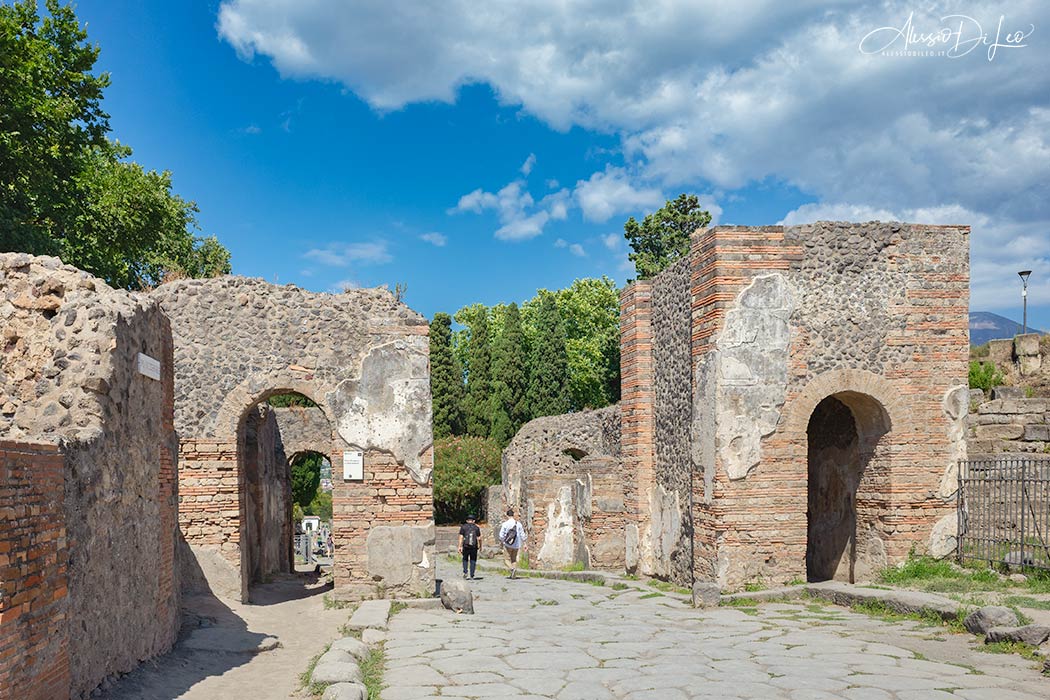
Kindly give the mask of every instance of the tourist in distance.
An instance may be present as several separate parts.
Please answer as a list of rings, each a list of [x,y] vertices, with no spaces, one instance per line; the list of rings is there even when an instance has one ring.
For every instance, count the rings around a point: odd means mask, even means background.
[[[514,518],[514,508],[508,508],[507,513],[508,518],[502,524],[499,531],[500,543],[504,551],[504,561],[510,572],[509,578],[516,578],[517,559],[520,549],[525,548],[525,534],[521,523]]]
[[[472,513],[467,515],[466,521],[459,530],[459,551],[462,556],[463,577],[468,579],[468,562],[469,564],[469,579],[474,580],[478,553],[481,545],[481,531],[477,524],[475,515]]]

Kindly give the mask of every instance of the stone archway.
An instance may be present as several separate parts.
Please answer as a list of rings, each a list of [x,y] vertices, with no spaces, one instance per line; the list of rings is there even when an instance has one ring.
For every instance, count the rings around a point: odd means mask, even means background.
[[[853,391],[843,391],[824,397],[813,409],[807,427],[807,524],[806,571],[809,581],[836,580],[854,582],[885,562],[885,552],[876,531],[881,508],[876,496],[878,482],[885,478],[885,469],[879,469],[879,443],[892,427],[889,414],[878,400],[869,395]]]

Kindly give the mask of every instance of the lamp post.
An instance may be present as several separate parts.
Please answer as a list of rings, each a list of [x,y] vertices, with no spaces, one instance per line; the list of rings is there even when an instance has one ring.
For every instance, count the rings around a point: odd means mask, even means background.
[[[1027,291],[1028,279],[1031,273],[1031,270],[1019,271],[1018,274],[1021,277],[1023,286],[1022,290],[1023,310],[1023,326],[1022,335],[1027,333]]]

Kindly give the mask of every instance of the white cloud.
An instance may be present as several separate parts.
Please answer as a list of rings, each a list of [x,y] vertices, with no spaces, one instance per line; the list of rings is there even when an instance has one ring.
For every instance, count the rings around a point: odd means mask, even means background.
[[[561,238],[557,238],[554,243],[554,246],[558,248],[566,248],[568,245],[567,241]]]
[[[258,126],[254,124],[249,125],[239,130],[242,133],[248,135],[257,135],[262,133],[262,129]]]
[[[531,239],[542,234],[545,225],[552,220],[564,220],[567,216],[570,195],[566,188],[547,195],[537,204],[526,188],[526,180],[518,179],[509,183],[495,193],[485,191],[479,188],[461,197],[456,206],[448,210],[449,214],[468,212],[475,213],[491,210],[496,212],[501,225],[495,232],[495,237],[501,240],[516,241]]]
[[[530,154],[520,168],[520,172],[527,177],[531,172],[536,162],[536,158],[535,154],[530,153]]]
[[[569,245],[569,251],[574,255],[580,257],[586,257],[587,254],[582,245],[576,243]]]
[[[348,243],[342,242],[333,242],[322,248],[310,249],[302,256],[324,265],[336,267],[345,267],[355,264],[378,264],[390,262],[394,259],[389,252],[387,242],[383,240]]]
[[[437,247],[444,247],[447,243],[447,236],[438,232],[428,232],[420,236],[420,239]]]
[[[578,181],[576,185],[574,195],[586,219],[603,223],[614,215],[627,212],[639,213],[659,208],[666,201],[660,189],[649,187],[638,188],[631,183],[631,179],[625,169],[607,166],[604,172],[596,172],[587,180]]]
[[[348,290],[360,288],[360,284],[356,281],[352,279],[343,279],[331,285],[328,290],[331,293],[336,294],[345,292]]]
[[[1036,252],[1050,227],[1050,106],[1050,78],[1043,44],[1032,39],[1026,48],[1002,49],[990,62],[985,46],[962,58],[863,55],[859,39],[876,27],[901,26],[914,10],[913,25],[920,33],[940,29],[942,15],[957,11],[976,18],[992,34],[1002,14],[1004,31],[1050,27],[1050,4],[1033,0],[922,3],[900,0],[871,3],[858,0],[752,0],[744,3],[618,0],[614,7],[535,0],[478,7],[464,0],[396,7],[379,0],[223,0],[219,11],[218,32],[243,56],[266,55],[284,76],[339,81],[380,111],[433,100],[453,102],[462,85],[488,83],[502,104],[516,106],[561,131],[576,126],[619,136],[624,168],[604,168],[578,183],[573,194],[585,217],[597,221],[660,205],[664,191],[731,191],[759,181],[794,187],[819,201],[834,218],[869,218],[891,213],[947,213],[945,209],[964,202],[967,212],[990,223],[973,228],[974,305],[993,303],[999,292],[983,254],[1003,265],[1027,258],[1037,272],[1049,254]],[[522,204],[505,217],[497,194],[479,190],[460,199],[459,211],[499,210],[504,238],[536,236],[559,211]],[[801,207],[784,221],[803,218],[816,212]]]
[[[611,251],[618,251],[624,241],[624,238],[622,234],[613,233],[602,236],[602,241],[604,246]]]

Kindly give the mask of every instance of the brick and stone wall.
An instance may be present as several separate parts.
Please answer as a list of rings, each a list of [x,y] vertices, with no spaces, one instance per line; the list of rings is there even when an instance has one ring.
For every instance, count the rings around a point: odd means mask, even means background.
[[[633,518],[629,515],[620,440],[620,406],[612,406],[603,409],[535,419],[522,427],[503,453],[503,473],[504,501],[517,509],[526,531],[530,561],[540,566],[557,567],[578,563],[597,568],[623,568],[625,564],[625,527]],[[490,516],[490,525],[497,527],[503,516]]]
[[[185,280],[163,285],[152,293],[171,321],[175,347],[175,420],[181,438],[180,479],[185,494],[179,515],[191,560],[184,566],[209,582],[213,589],[236,590],[246,600],[255,555],[244,550],[255,541],[246,537],[245,456],[238,448],[250,409],[276,393],[297,392],[311,398],[332,430],[335,446],[365,453],[365,482],[342,484],[342,454],[330,454],[335,480],[335,587],[361,595],[391,592],[419,593],[433,589],[433,537],[429,478],[433,465],[427,321],[381,289],[353,290],[337,295],[312,293],[292,286],[274,286],[261,280],[227,277],[209,280]],[[364,539],[372,537],[362,518],[349,518],[349,509],[358,514],[376,514],[383,527],[404,529],[370,549]],[[401,569],[391,574],[388,562],[398,562]],[[383,544],[395,549],[380,557]]]
[[[4,690],[3,696],[39,700],[70,697],[68,565],[68,541],[65,529],[64,496],[65,465],[61,451],[53,445],[39,443],[0,441],[0,689]]]
[[[157,304],[146,297],[112,289],[103,282],[53,259],[19,254],[0,254],[0,313],[5,351],[0,357],[0,438],[17,443],[49,443],[61,453],[61,518],[53,525],[63,528],[66,552],[65,584],[54,588],[65,592],[70,695],[90,692],[109,674],[132,670],[139,662],[169,649],[175,637],[180,617],[175,569],[176,447],[172,418],[173,402],[170,329]],[[139,371],[140,353],[159,362],[159,380]],[[26,554],[13,549],[5,554],[15,559]],[[33,498],[31,489],[14,498]]]
[[[1022,390],[1014,388],[998,388],[991,391],[991,398],[985,400],[983,393],[978,390],[971,392],[971,403],[967,423],[968,456],[976,458],[1003,454],[1022,454],[1036,456],[1050,455],[1050,397],[1026,398]]]

